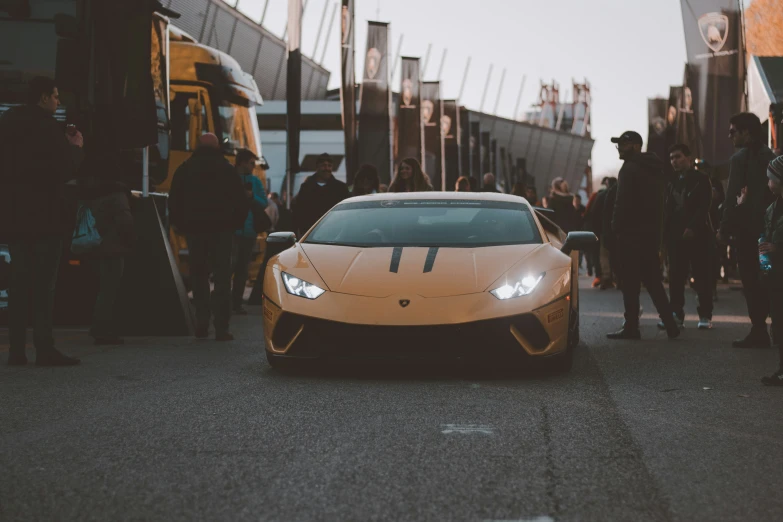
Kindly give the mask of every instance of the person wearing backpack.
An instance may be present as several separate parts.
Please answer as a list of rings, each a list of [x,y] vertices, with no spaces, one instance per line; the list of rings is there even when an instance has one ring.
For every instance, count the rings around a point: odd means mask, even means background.
[[[259,233],[266,232],[271,228],[271,221],[265,211],[268,206],[268,201],[262,182],[253,173],[258,157],[251,151],[244,149],[237,152],[235,163],[236,172],[240,178],[250,205],[250,210],[242,227],[235,231],[233,240],[232,261],[233,280],[232,295],[232,306],[234,314],[245,315],[248,314],[243,305],[244,292],[248,277],[249,266],[257,238]],[[259,228],[266,228],[266,230],[259,230]]]
[[[244,227],[249,209],[249,199],[233,166],[223,155],[216,135],[208,132],[199,138],[199,146],[192,156],[175,171],[169,195],[169,208],[170,222],[179,233],[185,235],[188,244],[191,282],[196,309],[196,337],[202,339],[208,337],[210,321],[213,317],[217,341],[230,341],[234,338],[229,332],[231,309],[231,257],[234,231]],[[214,290],[210,295],[210,272],[214,280]]]
[[[79,360],[65,355],[54,348],[53,315],[55,290],[65,234],[70,233],[72,219],[67,218],[64,197],[65,183],[74,178],[82,156],[83,137],[75,128],[62,126],[54,117],[59,105],[59,94],[55,81],[44,77],[35,77],[28,84],[28,104],[10,109],[0,119],[0,242],[8,243],[11,260],[11,278],[9,292],[9,325],[10,347],[7,365],[20,366],[27,364],[25,349],[28,314],[28,298],[32,295],[34,308],[33,323],[37,366],[68,366],[78,364]]]
[[[136,237],[133,218],[130,207],[130,191],[123,183],[92,176],[80,184],[82,205],[89,209],[95,221],[95,227],[100,237],[100,244],[85,255],[97,257],[99,262],[100,286],[94,309],[90,333],[96,345],[120,345],[125,343],[117,334],[114,319],[114,310],[124,270],[125,257],[132,252]],[[98,160],[104,170],[109,162]]]

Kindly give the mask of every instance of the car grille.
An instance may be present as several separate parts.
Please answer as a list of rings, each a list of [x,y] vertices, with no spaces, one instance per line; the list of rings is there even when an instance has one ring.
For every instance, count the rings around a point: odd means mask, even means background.
[[[550,337],[534,314],[527,314],[499,319],[453,325],[407,326],[381,326],[348,324],[284,313],[277,324],[271,340],[276,347],[285,347],[299,334],[286,355],[301,357],[332,356],[361,357],[450,357],[474,354],[502,356],[507,355],[521,355],[525,353],[510,330],[512,325],[522,334],[532,349],[543,350],[550,344]]]

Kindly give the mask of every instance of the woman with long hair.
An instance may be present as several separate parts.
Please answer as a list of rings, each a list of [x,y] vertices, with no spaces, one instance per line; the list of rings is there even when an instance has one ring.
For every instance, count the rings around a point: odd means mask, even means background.
[[[423,171],[420,164],[416,159],[410,158],[406,158],[399,164],[396,175],[389,188],[389,193],[400,192],[417,192],[432,191],[433,187],[428,177]]]
[[[372,194],[380,193],[380,179],[378,170],[375,166],[368,164],[362,164],[355,175],[352,190],[352,196],[358,196]]]
[[[455,186],[455,192],[470,192],[470,184],[468,178],[464,176],[462,176],[457,179]]]

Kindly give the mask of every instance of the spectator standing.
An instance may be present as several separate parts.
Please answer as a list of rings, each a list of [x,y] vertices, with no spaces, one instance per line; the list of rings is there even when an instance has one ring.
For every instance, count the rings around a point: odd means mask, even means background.
[[[711,264],[714,251],[714,234],[708,217],[712,199],[712,189],[709,177],[702,172],[694,170],[689,148],[683,144],[675,144],[669,150],[671,164],[678,177],[668,186],[665,207],[664,239],[669,261],[669,292],[675,320],[680,328],[684,322],[685,289],[689,273],[694,278],[698,299],[699,329],[712,329],[712,321],[713,302],[712,298],[714,275]],[[659,328],[665,328],[664,322],[659,322]]]
[[[81,159],[82,135],[74,128],[65,131],[54,118],[59,102],[59,94],[55,81],[42,77],[31,79],[28,89],[28,104],[10,109],[0,119],[0,241],[8,242],[11,259],[11,278],[9,290],[9,327],[10,345],[8,365],[19,366],[28,363],[25,351],[28,313],[28,294],[32,292],[34,309],[34,344],[36,351],[36,366],[63,366],[79,364],[79,359],[66,356],[55,349],[53,334],[53,312],[55,291],[64,234],[72,232],[70,225],[73,220],[66,217],[63,195],[65,182],[74,178]]]
[[[485,192],[499,193],[500,192],[497,188],[495,175],[492,173],[485,173],[483,177],[483,184],[482,191]]]
[[[734,341],[733,346],[737,348],[762,348],[771,346],[766,324],[766,320],[769,314],[769,300],[767,290],[760,280],[757,243],[764,228],[765,211],[772,202],[773,196],[768,188],[767,167],[774,158],[773,152],[763,143],[761,122],[757,116],[751,113],[741,113],[731,117],[729,133],[735,147],[740,149],[731,157],[729,179],[724,214],[718,235],[719,241],[725,242],[732,233],[736,239],[736,248],[739,272],[752,325],[751,331],[745,338]],[[737,209],[736,199],[744,187],[747,187],[747,198],[745,212]]]
[[[212,132],[200,136],[198,150],[175,171],[169,196],[170,218],[172,224],[178,232],[186,236],[188,246],[192,288],[196,309],[196,338],[206,338],[209,334],[209,320],[213,317],[217,341],[230,341],[234,339],[229,330],[231,307],[231,260],[234,232],[245,225],[249,209],[249,197],[233,165],[226,160],[219,147],[218,139]],[[214,289],[210,296],[210,271],[213,275]]]
[[[512,190],[511,194],[519,197],[524,198],[526,197],[526,189],[525,185],[521,182],[516,182],[512,188]]]
[[[783,386],[783,157],[778,157],[769,164],[768,171],[768,186],[775,199],[766,211],[765,218],[764,241],[759,244],[759,254],[767,255],[772,269],[765,276],[769,287],[770,307],[772,322],[773,341],[779,352],[779,370],[774,374],[761,380],[765,385],[776,386]]]
[[[358,170],[354,178],[354,183],[352,189],[352,196],[358,196],[372,194],[376,194],[380,192],[380,176],[377,168],[372,165],[364,164]]]
[[[295,232],[292,215],[291,211],[287,208],[287,204],[285,196],[286,194],[284,191],[282,198],[278,193],[272,192],[270,195],[270,201],[276,205],[278,214],[278,219],[275,225],[275,230],[278,231]]]
[[[588,258],[588,274],[595,277],[592,283],[593,289],[601,285],[601,247],[602,229],[603,205],[605,200],[607,184],[609,178],[605,177],[602,181],[599,190],[593,193],[588,203],[585,213],[585,228],[591,231],[596,235],[598,242],[595,247],[587,252]],[[592,267],[592,273],[589,271]]]
[[[680,330],[673,318],[672,310],[662,283],[659,256],[663,218],[664,194],[666,181],[662,161],[653,153],[641,153],[643,141],[639,133],[628,131],[617,138],[612,138],[612,142],[616,143],[620,157],[624,162],[619,174],[617,193],[612,220],[612,231],[616,235],[618,255],[621,261],[622,287],[626,321],[621,330],[606,335],[611,339],[640,339],[639,320],[641,283],[645,285],[666,329],[668,336],[674,338],[680,335]]]
[[[307,178],[302,185],[293,205],[293,218],[298,237],[302,236],[327,212],[334,206],[350,196],[347,185],[333,177],[333,165],[331,157],[327,154],[321,154],[317,161],[315,174]]]
[[[398,167],[397,172],[389,188],[389,192],[393,193],[404,192],[421,192],[432,191],[433,187],[428,176],[423,172],[420,164],[416,159],[410,158],[403,159]]]
[[[276,231],[277,227],[280,217],[280,211],[277,203],[272,199],[270,195],[267,201],[268,205],[265,211],[270,220],[271,226],[271,231]]]
[[[547,207],[554,212],[552,219],[560,228],[567,233],[579,229],[577,211],[574,207],[574,196],[569,191],[568,184],[561,178],[555,178],[552,183],[552,187],[550,195],[547,201]]]
[[[617,274],[620,270],[619,250],[616,245],[616,236],[612,228],[612,223],[618,188],[617,178],[609,178],[605,195],[601,207],[603,210],[601,227],[602,231],[600,262],[602,267],[601,276],[602,279],[600,289],[603,290],[614,288],[615,284],[621,287],[620,278]]]
[[[455,192],[471,192],[470,187],[469,179],[464,176],[460,176],[457,180],[455,184]]]
[[[268,207],[268,202],[265,190],[260,179],[253,174],[258,157],[251,151],[244,149],[237,152],[235,163],[236,172],[240,179],[248,201],[249,211],[245,220],[243,227],[235,231],[232,250],[232,269],[233,275],[232,298],[232,309],[235,314],[246,316],[247,312],[244,307],[244,291],[249,275],[249,266],[258,236],[258,232],[255,227],[254,213],[265,212]]]
[[[542,203],[538,197],[536,188],[533,186],[528,186],[525,191],[525,198],[527,199],[531,206],[537,207],[541,207]]]

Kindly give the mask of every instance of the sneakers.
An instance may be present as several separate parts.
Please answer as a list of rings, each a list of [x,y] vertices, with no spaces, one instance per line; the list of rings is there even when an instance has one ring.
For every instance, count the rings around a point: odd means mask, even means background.
[[[763,377],[761,380],[762,384],[769,386],[774,386],[783,387],[783,368],[771,376],[767,377]]]
[[[679,329],[685,328],[684,327],[684,319],[682,319],[675,313],[672,314],[675,323]],[[660,330],[666,330],[667,328],[666,324],[661,320],[660,320],[657,325]]]
[[[592,288],[596,288],[600,286],[601,284],[601,278],[597,277],[595,277],[592,283]]]
[[[48,367],[71,366],[80,364],[80,359],[71,357],[65,355],[53,348],[52,348],[44,353],[36,355],[36,366]]]
[[[219,342],[227,342],[232,341],[234,340],[234,336],[230,333],[229,332],[225,332],[216,335],[215,340]]]
[[[702,330],[711,329],[713,327],[711,319],[706,317],[701,317],[698,323],[697,328]]]
[[[752,331],[743,339],[736,340],[731,344],[735,348],[771,348],[771,343],[769,335],[766,331]]]
[[[10,354],[7,361],[7,366],[23,366],[27,364],[28,360],[24,352],[20,354]]]
[[[638,328],[634,329],[628,328],[623,327],[622,329],[615,332],[611,332],[606,335],[608,339],[615,340],[640,340],[641,336],[640,332]]]

